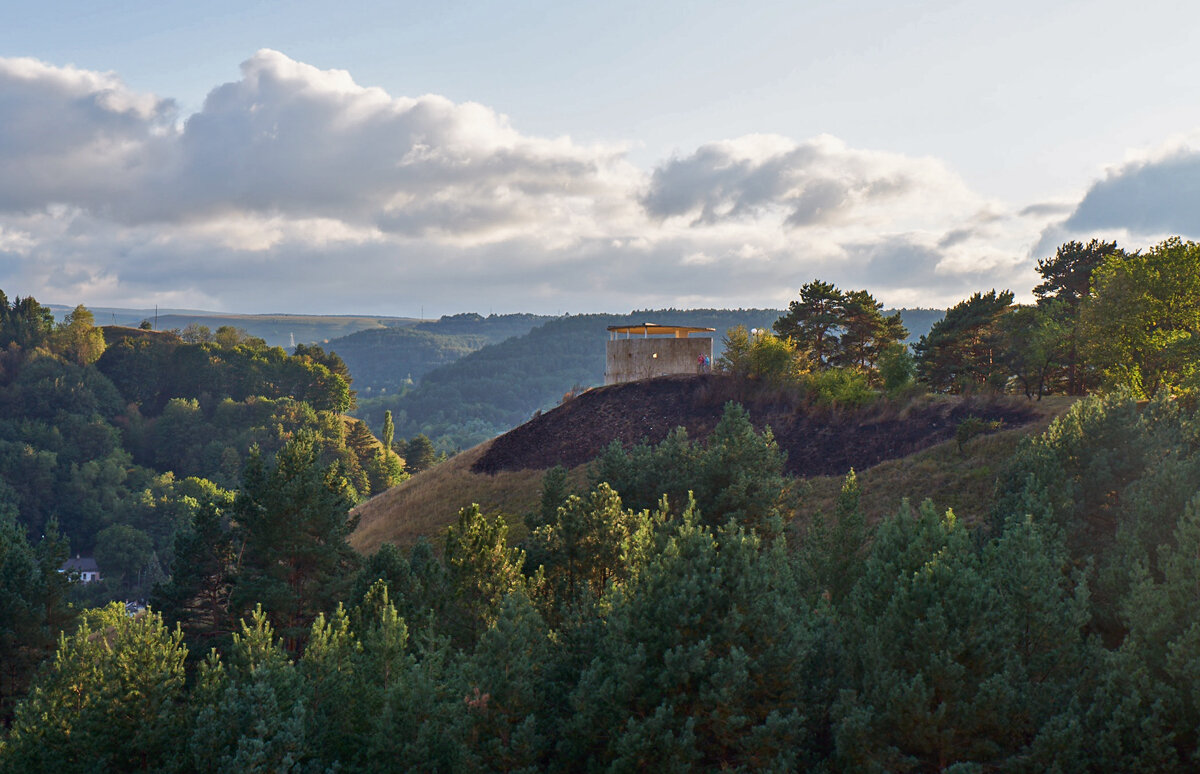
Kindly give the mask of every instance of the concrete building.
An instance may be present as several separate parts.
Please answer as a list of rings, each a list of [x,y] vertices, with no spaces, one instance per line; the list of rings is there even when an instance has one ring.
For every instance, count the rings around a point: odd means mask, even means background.
[[[605,385],[615,384],[671,374],[694,374],[711,370],[714,328],[709,328],[642,323],[632,325],[610,326],[606,352]]]

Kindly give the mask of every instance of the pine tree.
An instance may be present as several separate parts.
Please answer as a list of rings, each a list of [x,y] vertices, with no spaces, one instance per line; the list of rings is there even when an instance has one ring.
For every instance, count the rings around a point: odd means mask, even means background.
[[[814,514],[798,550],[804,583],[810,599],[822,596],[835,604],[840,603],[853,587],[862,573],[868,545],[869,533],[860,504],[861,492],[855,472],[851,470],[845,478],[838,498],[832,523],[821,513]]]
[[[774,329],[780,336],[792,339],[808,352],[816,366],[830,365],[839,349],[838,332],[843,323],[842,309],[843,293],[830,283],[815,280],[800,287],[799,299],[791,302],[787,313],[774,323]]]
[[[1013,296],[1011,291],[998,292],[993,290],[986,294],[978,293],[948,309],[944,318],[935,324],[927,335],[922,336],[914,348],[917,366],[917,377],[933,391],[955,393],[983,388],[1002,389],[1004,380],[1007,375],[1002,356],[999,322],[1012,306]]]
[[[1047,537],[1028,519],[1010,521],[1001,537],[979,552],[966,528],[949,512],[941,517],[927,501],[913,518],[907,506],[880,526],[861,578],[837,613],[851,689],[842,693],[834,710],[837,765],[843,769],[905,771],[944,770],[955,764],[1007,768],[1040,750],[1044,755],[1053,752],[1043,741],[1072,720],[1068,710],[1087,657],[1082,629],[1088,618],[1086,589],[1080,578],[1064,573],[1068,560],[1062,543]]]
[[[0,724],[6,724],[11,718],[15,702],[24,695],[37,665],[51,655],[60,632],[72,622],[74,615],[66,600],[70,580],[67,575],[57,571],[67,556],[66,545],[52,524],[36,547],[28,543],[24,529],[16,519],[15,507],[0,503]]]
[[[468,767],[482,771],[538,772],[546,770],[553,747],[545,674],[551,662],[551,642],[548,628],[526,595],[519,589],[504,599],[495,622],[481,637],[472,655],[463,667],[466,687],[464,741],[469,751]]]
[[[27,698],[20,704],[0,761],[0,770],[7,772],[49,771],[66,772],[161,770],[171,767],[185,720],[183,712],[186,649],[180,631],[170,632],[157,614],[149,612],[130,617],[121,603],[112,603],[108,607],[85,612],[75,633],[61,637],[55,658],[37,677]]]
[[[232,512],[242,549],[231,601],[233,610],[244,611],[256,603],[264,604],[290,651],[297,652],[313,620],[320,613],[332,610],[349,582],[357,557],[346,541],[357,521],[348,515],[352,502],[345,483],[334,468],[324,468],[318,463],[313,436],[299,433],[280,450],[273,465],[268,469],[257,450],[251,454]]]
[[[407,469],[415,474],[428,469],[438,462],[438,455],[430,439],[423,434],[419,434],[408,441],[405,456]]]
[[[816,633],[797,599],[785,550],[764,550],[756,537],[732,525],[715,535],[689,512],[662,548],[627,586],[614,589],[606,603],[611,605],[594,657],[582,674],[570,700],[573,713],[566,725],[560,751],[582,769],[679,771],[728,769],[795,770],[816,761],[818,706],[828,699],[815,675]]]
[[[1053,258],[1039,260],[1037,269],[1044,281],[1032,290],[1038,299],[1039,307],[1049,304],[1056,304],[1064,311],[1059,317],[1066,331],[1063,355],[1066,362],[1066,394],[1077,395],[1085,393],[1089,381],[1087,370],[1080,361],[1079,340],[1079,308],[1090,293],[1093,272],[1110,256],[1124,253],[1115,242],[1102,242],[1094,239],[1085,245],[1076,241],[1070,241],[1058,247]]]
[[[151,598],[151,605],[162,613],[165,619],[180,626],[193,653],[204,654],[213,646],[225,651],[234,628],[230,605],[235,569],[235,552],[232,535],[221,514],[214,505],[206,503],[197,511],[190,529],[183,530],[176,537],[169,581],[156,586]]]
[[[456,596],[454,615],[450,625],[455,641],[472,644],[495,619],[504,597],[525,583],[521,570],[525,555],[518,549],[509,548],[507,541],[508,526],[500,514],[488,520],[475,504],[460,510],[456,524],[448,526],[444,547],[445,562]]]
[[[306,722],[307,687],[303,678],[285,652],[262,608],[256,607],[234,635],[227,665],[214,654],[201,667],[197,688],[195,715],[187,748],[191,766],[197,771],[287,771],[297,769],[310,753]]]
[[[611,583],[628,579],[633,572],[637,554],[632,543],[651,520],[648,512],[636,513],[623,509],[619,495],[605,483],[600,483],[587,497],[571,496],[557,509],[552,522],[539,526],[528,541],[532,555],[539,558],[543,591],[549,598],[546,615],[555,623],[573,614],[576,607],[583,611],[599,599]]]

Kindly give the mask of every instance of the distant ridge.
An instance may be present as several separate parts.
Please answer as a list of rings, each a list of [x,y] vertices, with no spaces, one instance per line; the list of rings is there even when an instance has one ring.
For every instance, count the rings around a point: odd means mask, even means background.
[[[264,339],[268,345],[289,348],[294,343],[323,343],[363,330],[416,325],[424,321],[416,318],[363,315],[311,315],[284,313],[268,314],[241,314],[194,310],[161,308],[157,310],[113,307],[87,307],[93,314],[97,325],[136,327],[145,319],[161,331],[176,329],[182,330],[193,324],[202,325],[214,331],[221,326],[230,325],[245,330],[249,335]],[[59,321],[75,307],[50,304],[46,305]]]

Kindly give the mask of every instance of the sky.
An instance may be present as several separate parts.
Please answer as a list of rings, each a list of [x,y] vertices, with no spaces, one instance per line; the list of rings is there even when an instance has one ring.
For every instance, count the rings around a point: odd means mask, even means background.
[[[1200,239],[1200,58],[1193,54],[1200,4],[1176,2],[658,2],[248,2],[165,3],[64,0],[40,4],[0,2],[0,289],[47,303],[146,308],[157,305],[245,313],[437,315],[468,311],[554,314],[673,307],[785,307],[803,283],[819,278],[849,289],[867,289],[888,306],[946,307],[979,290],[1010,288],[1025,300],[1036,283],[1036,262],[1067,240],[1107,239],[1137,250],[1173,235]]]

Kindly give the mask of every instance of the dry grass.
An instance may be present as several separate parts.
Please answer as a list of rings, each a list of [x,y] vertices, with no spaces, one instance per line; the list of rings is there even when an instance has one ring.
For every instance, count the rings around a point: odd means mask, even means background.
[[[359,505],[354,511],[360,518],[359,526],[350,538],[351,545],[360,552],[370,555],[385,541],[407,548],[422,536],[436,540],[455,519],[461,508],[476,502],[487,515],[504,514],[508,523],[510,543],[524,538],[523,515],[539,507],[543,470],[528,470],[502,472],[494,475],[473,473],[471,467],[490,445],[490,441],[464,452]],[[572,472],[572,484],[582,485],[585,473],[582,465]]]
[[[486,514],[504,513],[510,527],[510,543],[524,538],[523,515],[539,506],[543,470],[523,470],[489,474],[473,473],[471,467],[489,449],[490,441],[463,452],[428,471],[419,474],[355,508],[361,522],[349,541],[359,552],[372,553],[384,542],[410,547],[421,536],[437,540],[463,507],[477,502]],[[915,503],[929,497],[939,509],[952,508],[960,518],[972,522],[985,518],[991,509],[996,477],[1025,435],[1041,432],[1053,417],[1063,413],[1076,399],[1051,396],[1031,405],[1041,414],[1033,424],[971,439],[961,452],[953,439],[906,457],[888,461],[858,472],[864,512],[872,523],[895,511],[903,497]],[[823,476],[803,480],[798,517],[792,528],[801,529],[812,512],[832,514],[843,479],[839,476]],[[586,466],[582,465],[571,471],[571,485],[578,490],[585,485]]]
[[[1039,412],[1039,419],[1032,424],[977,437],[968,441],[960,452],[956,440],[947,441],[906,457],[890,460],[856,473],[860,488],[863,512],[869,522],[874,523],[895,512],[905,497],[914,505],[929,498],[939,510],[952,509],[958,518],[972,524],[987,518],[993,504],[997,477],[1024,437],[1042,432],[1053,418],[1065,412],[1078,398],[1054,396],[1032,404]],[[812,477],[801,484],[800,509],[793,529],[802,530],[811,513],[833,514],[843,481],[841,476]]]

